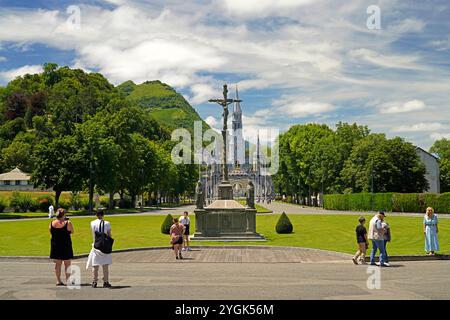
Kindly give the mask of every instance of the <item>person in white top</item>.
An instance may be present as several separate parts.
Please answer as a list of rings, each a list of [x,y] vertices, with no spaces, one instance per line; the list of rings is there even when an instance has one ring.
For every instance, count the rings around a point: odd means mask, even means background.
[[[51,203],[48,210],[49,210],[49,212],[48,217],[51,218],[53,218],[54,214],[54,207]]]
[[[179,220],[181,224],[185,227],[183,236],[184,240],[184,246],[182,250],[185,251],[191,251],[191,249],[189,246],[190,223],[190,219],[187,211],[185,211],[183,216],[181,216]]]
[[[99,266],[102,266],[103,272],[103,288],[109,288],[112,286],[109,282],[109,267],[112,263],[112,253],[106,254],[97,249],[94,248],[94,242],[92,248],[87,261],[86,270],[92,265],[92,274],[93,278],[92,287],[95,288],[97,287]],[[91,229],[93,237],[93,241],[95,242],[95,232],[98,232],[100,229],[100,222],[104,221],[104,233],[108,234],[109,237],[111,237],[111,226],[109,222],[104,220],[104,211],[99,209],[96,214],[98,219],[91,222]]]
[[[370,221],[369,226],[368,239],[372,240],[372,248],[370,256],[370,264],[375,266],[375,256],[378,249],[380,251],[379,260],[379,266],[383,267],[390,266],[386,261],[386,253],[384,249],[385,248],[384,243],[384,233],[385,231],[382,224],[385,217],[385,212],[381,211],[373,217]]]

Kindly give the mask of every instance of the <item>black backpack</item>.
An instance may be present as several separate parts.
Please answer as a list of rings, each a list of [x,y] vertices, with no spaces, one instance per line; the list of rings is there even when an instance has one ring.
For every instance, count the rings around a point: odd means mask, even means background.
[[[95,231],[95,237],[94,248],[99,250],[103,253],[108,254],[112,252],[112,248],[114,241],[114,239],[110,237],[105,233],[104,232],[104,221],[102,220],[99,227],[99,231]]]

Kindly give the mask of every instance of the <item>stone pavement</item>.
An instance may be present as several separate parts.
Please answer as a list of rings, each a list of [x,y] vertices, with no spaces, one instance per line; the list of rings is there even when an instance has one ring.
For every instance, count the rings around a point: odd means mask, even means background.
[[[191,299],[195,300],[218,299],[239,300],[244,299],[450,299],[450,261],[406,262],[393,263],[391,268],[381,268],[376,267],[372,270],[379,270],[381,289],[368,289],[367,284],[369,274],[367,266],[356,266],[344,255],[315,250],[302,252],[300,247],[295,255],[290,250],[269,253],[263,249],[236,249],[205,249],[185,253],[186,260],[176,260],[170,250],[155,250],[114,254],[110,280],[114,287],[110,289],[90,288],[90,272],[85,269],[85,259],[75,260],[73,264],[81,268],[82,284],[80,290],[54,286],[53,264],[47,261],[31,260],[0,260],[0,299],[175,299]],[[247,256],[258,257],[259,260],[247,259]],[[275,256],[279,261],[273,262]]]

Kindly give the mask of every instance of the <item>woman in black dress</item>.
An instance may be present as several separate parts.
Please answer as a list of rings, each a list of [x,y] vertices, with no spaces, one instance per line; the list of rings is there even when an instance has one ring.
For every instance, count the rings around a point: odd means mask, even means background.
[[[49,229],[51,234],[51,249],[50,258],[54,260],[55,264],[55,273],[57,281],[57,286],[64,285],[61,279],[61,270],[62,264],[64,261],[66,280],[67,280],[71,274],[67,272],[71,264],[71,259],[73,259],[73,251],[72,246],[71,235],[74,231],[72,223],[66,218],[66,213],[64,209],[59,209],[55,220],[51,222]]]

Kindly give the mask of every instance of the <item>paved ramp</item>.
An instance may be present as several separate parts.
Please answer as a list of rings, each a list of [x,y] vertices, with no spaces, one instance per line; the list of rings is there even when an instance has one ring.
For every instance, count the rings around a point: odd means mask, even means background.
[[[229,247],[204,247],[202,248],[198,247],[188,252],[182,252],[184,259],[179,263],[308,263],[331,262],[350,261],[351,256],[346,254],[315,249],[284,247]],[[147,250],[127,252],[113,253],[113,262],[138,263],[166,263],[176,261],[173,251],[169,249],[157,249],[155,250]]]

